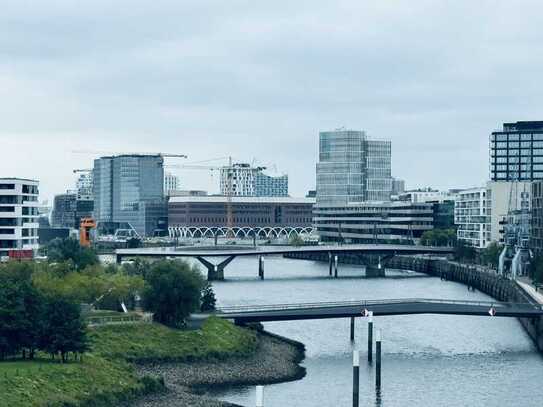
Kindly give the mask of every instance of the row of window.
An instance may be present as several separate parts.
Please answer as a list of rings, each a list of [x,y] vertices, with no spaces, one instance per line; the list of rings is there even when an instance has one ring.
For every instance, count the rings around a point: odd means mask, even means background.
[[[513,134],[508,133],[504,134],[491,134],[491,141],[516,141],[543,140],[543,133],[531,133]]]

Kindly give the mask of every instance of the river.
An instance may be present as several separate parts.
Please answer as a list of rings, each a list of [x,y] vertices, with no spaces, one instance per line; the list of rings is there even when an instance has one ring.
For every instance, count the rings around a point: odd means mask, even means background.
[[[349,341],[349,319],[265,323],[266,330],[303,342],[306,346],[306,358],[302,364],[307,370],[307,377],[295,382],[265,386],[265,407],[305,406],[336,407],[352,405],[352,351],[356,348],[361,350],[361,371],[360,406],[432,406],[543,406],[543,360],[517,320],[505,318],[421,315],[410,316],[381,317],[375,318],[375,328],[381,329],[383,334],[383,383],[381,393],[377,396],[374,384],[374,370],[366,362],[366,320],[357,319],[355,344]],[[492,300],[487,296],[479,292],[471,292],[463,285],[413,273],[391,271],[386,279],[364,279],[362,267],[340,265],[339,280],[328,278],[328,264],[268,257],[265,266],[266,281],[257,279],[258,261],[254,258],[238,258],[225,269],[226,281],[213,284],[220,306],[372,299],[425,298]],[[216,396],[223,400],[246,406],[254,406],[254,387],[243,387],[216,392]]]

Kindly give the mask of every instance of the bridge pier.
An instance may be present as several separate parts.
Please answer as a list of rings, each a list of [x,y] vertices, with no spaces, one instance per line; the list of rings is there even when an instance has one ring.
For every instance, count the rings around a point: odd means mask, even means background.
[[[196,259],[203,265],[207,268],[208,272],[208,278],[207,276],[208,281],[217,281],[224,280],[224,270],[227,265],[234,260],[236,256],[232,255],[222,262],[218,264],[214,264],[200,256],[197,256]]]
[[[350,319],[350,338],[351,342],[354,342],[355,340],[355,319],[356,318],[352,317]]]
[[[260,255],[262,256],[259,256],[259,267],[258,274],[261,280],[264,280],[264,256]]]
[[[329,276],[332,277],[333,271],[333,260],[332,253],[330,252],[328,253],[329,259]]]

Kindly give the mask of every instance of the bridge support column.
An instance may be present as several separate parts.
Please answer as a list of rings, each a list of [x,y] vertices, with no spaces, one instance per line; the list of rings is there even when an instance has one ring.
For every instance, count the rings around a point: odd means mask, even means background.
[[[338,278],[338,255],[335,255],[334,260],[334,277],[337,278]]]
[[[224,280],[224,270],[227,265],[232,261],[233,261],[236,256],[230,256],[222,262],[218,264],[214,264],[200,256],[195,258],[203,265],[207,268],[208,272],[208,281]]]
[[[352,317],[350,319],[350,338],[351,342],[354,342],[355,338],[355,319],[356,318]]]
[[[368,321],[368,363],[371,364],[373,360],[373,312],[371,311],[369,312]]]
[[[264,256],[259,256],[259,267],[258,274],[261,280],[264,280]]]
[[[332,253],[330,252],[328,253],[329,259],[329,276],[332,277],[333,271],[333,260]]]
[[[379,389],[381,388],[381,345],[382,339],[381,334],[381,330],[377,330],[376,343],[376,388]]]

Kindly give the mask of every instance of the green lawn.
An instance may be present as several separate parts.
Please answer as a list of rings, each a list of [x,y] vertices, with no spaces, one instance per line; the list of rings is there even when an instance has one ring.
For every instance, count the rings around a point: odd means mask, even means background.
[[[157,324],[142,324],[102,327],[90,330],[90,336],[92,343],[92,351],[84,357],[82,362],[72,362],[65,364],[51,361],[47,358],[34,361],[14,361],[0,362],[0,406],[13,407],[90,407],[115,406],[119,401],[160,388],[160,384],[151,379],[138,380],[130,362],[145,361],[197,360],[201,359],[222,358],[232,355],[250,354],[256,348],[256,337],[253,332],[236,327],[228,322],[213,318],[206,322],[201,331],[176,331]]]

